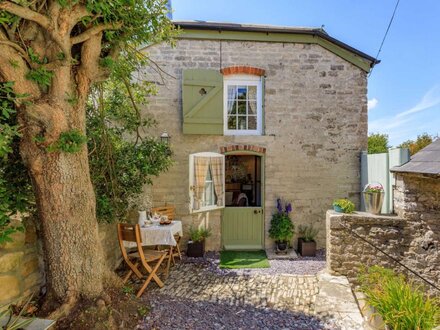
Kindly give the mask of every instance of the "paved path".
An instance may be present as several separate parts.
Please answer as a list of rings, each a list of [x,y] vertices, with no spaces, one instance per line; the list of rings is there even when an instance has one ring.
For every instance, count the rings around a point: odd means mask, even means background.
[[[275,275],[255,274],[245,274],[222,270],[189,263],[181,263],[172,269],[163,289],[147,290],[144,300],[153,307],[144,324],[138,328],[145,329],[174,329],[176,326],[181,329],[363,329],[363,320],[349,286],[345,279],[324,274],[312,275],[301,275],[279,274]]]

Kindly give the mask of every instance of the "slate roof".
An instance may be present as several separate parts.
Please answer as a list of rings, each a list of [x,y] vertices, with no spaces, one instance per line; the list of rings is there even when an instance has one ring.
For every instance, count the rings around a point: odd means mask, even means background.
[[[436,176],[440,176],[440,138],[423,149],[413,155],[410,161],[400,166],[393,167],[391,170],[392,172],[405,173],[414,173],[432,175]]]

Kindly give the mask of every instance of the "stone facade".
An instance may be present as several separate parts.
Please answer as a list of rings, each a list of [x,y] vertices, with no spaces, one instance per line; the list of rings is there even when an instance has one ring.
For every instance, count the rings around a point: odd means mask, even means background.
[[[227,41],[178,39],[174,48],[166,44],[153,45],[143,49],[159,67],[146,68],[140,78],[157,83],[158,95],[151,98],[143,113],[152,116],[158,121],[158,126],[148,133],[158,137],[165,129],[170,135],[175,164],[169,171],[156,179],[152,190],[154,205],[175,204],[178,218],[183,219],[185,242],[191,224],[198,225],[205,223],[212,228],[213,236],[208,239],[207,250],[221,250],[221,211],[191,215],[188,210],[189,199],[188,188],[188,154],[205,151],[220,152],[220,148],[232,145],[251,145],[267,149],[264,158],[265,168],[265,246],[270,247],[273,243],[268,237],[270,220],[277,198],[281,197],[293,203],[294,210],[292,217],[295,224],[312,224],[321,230],[317,238],[319,247],[325,246],[325,231],[324,214],[335,198],[347,197],[359,204],[360,182],[360,166],[359,153],[367,147],[367,79],[364,71],[318,45],[272,42]],[[182,70],[192,68],[220,70],[224,68],[240,66],[259,68],[265,72],[264,115],[264,134],[260,136],[232,136],[182,135]]]
[[[357,277],[362,269],[367,266],[378,265],[388,268],[395,269],[406,274],[415,280],[421,282],[420,279],[410,273],[390,258],[366,242],[362,238],[391,256],[436,285],[440,286],[440,255],[438,247],[438,231],[434,234],[426,234],[430,229],[420,230],[425,226],[398,216],[391,216],[373,215],[362,212],[357,212],[353,214],[343,214],[328,210],[327,215],[327,268],[330,274],[347,276],[352,283],[357,283]],[[432,289],[432,293],[436,293],[431,287],[427,289]]]
[[[15,300],[21,297],[25,297],[33,293],[38,294],[40,288],[44,283],[44,268],[42,260],[40,257],[41,245],[37,239],[36,228],[31,220],[25,220],[25,232],[16,232],[11,237],[13,241],[3,244],[0,248],[0,306]]]

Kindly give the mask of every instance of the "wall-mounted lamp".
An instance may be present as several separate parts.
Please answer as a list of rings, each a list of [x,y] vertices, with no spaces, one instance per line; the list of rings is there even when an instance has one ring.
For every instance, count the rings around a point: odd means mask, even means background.
[[[171,138],[169,134],[168,135],[167,131],[164,131],[160,136],[161,142],[166,143],[164,144],[169,144]]]

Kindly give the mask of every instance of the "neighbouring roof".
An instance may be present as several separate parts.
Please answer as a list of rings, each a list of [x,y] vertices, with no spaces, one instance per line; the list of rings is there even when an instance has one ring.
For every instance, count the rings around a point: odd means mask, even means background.
[[[230,40],[255,41],[278,42],[307,43],[318,44],[355,65],[368,72],[374,65],[379,63],[379,60],[336,39],[327,34],[323,28],[303,27],[295,27],[264,25],[242,24],[200,21],[174,21],[173,24],[183,30],[179,37],[189,39],[207,39]]]
[[[429,175],[440,176],[440,139],[436,140],[412,156],[411,160],[405,164],[400,166],[393,167],[391,170],[392,172],[405,173],[409,173],[424,174]]]

